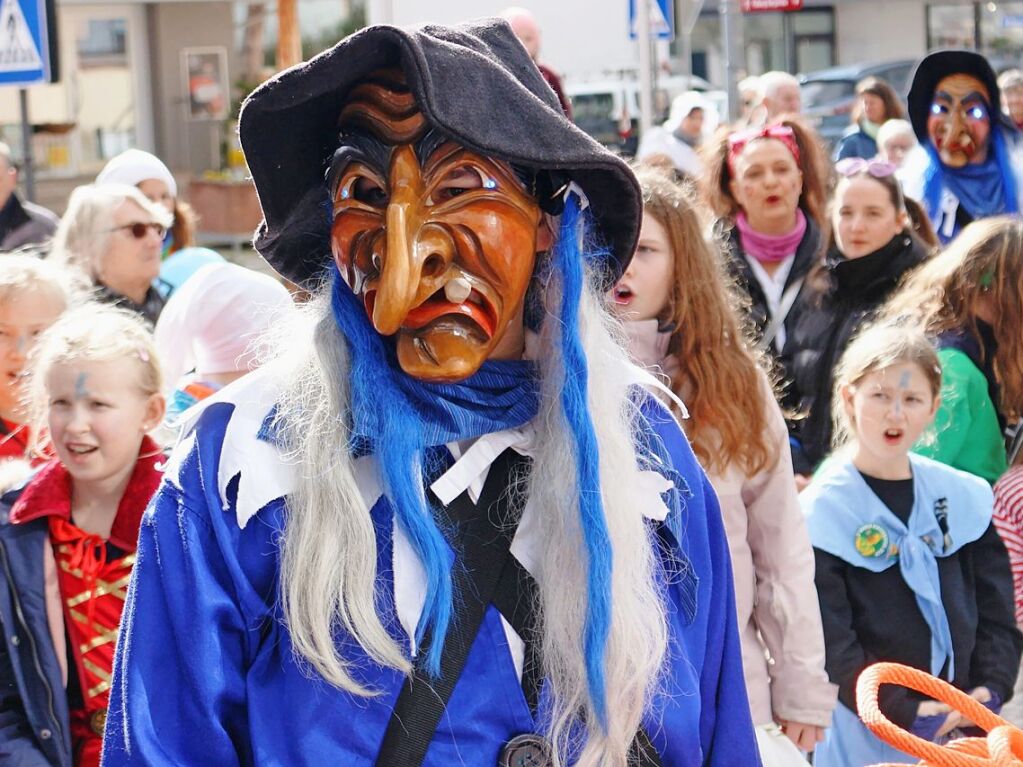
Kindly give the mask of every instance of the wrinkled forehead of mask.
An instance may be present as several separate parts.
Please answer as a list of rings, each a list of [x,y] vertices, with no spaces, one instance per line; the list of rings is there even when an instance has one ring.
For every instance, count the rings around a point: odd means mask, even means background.
[[[935,87],[933,97],[935,101],[942,100],[958,104],[973,102],[989,105],[991,101],[991,96],[986,86],[978,79],[971,75],[963,73],[957,73],[945,77],[939,81]]]
[[[341,174],[349,163],[356,159],[369,159],[377,168],[389,168],[391,152],[396,145],[413,144],[420,166],[424,165],[434,151],[450,139],[431,125],[421,112],[400,68],[376,70],[352,89],[338,118],[339,144],[328,172],[328,188],[333,196]],[[531,169],[514,163],[509,164],[525,190],[536,199],[542,210],[552,215],[559,215],[563,208],[563,195],[569,177],[557,171]],[[488,153],[474,147],[465,147],[483,156]]]

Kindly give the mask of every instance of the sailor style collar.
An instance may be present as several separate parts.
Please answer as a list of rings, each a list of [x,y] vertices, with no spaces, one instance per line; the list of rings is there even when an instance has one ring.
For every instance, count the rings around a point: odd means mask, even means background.
[[[983,480],[921,456],[910,454],[914,490],[914,504],[907,523],[903,523],[876,495],[850,460],[835,460],[800,496],[813,546],[842,559],[851,565],[879,573],[897,564],[908,587],[913,591],[922,614],[932,633],[931,673],[938,676],[948,660],[947,677],[953,679],[954,669],[951,633],[941,594],[936,558],[949,556],[982,536],[992,521],[993,492]]]
[[[268,503],[293,493],[297,482],[297,464],[274,440],[270,426],[282,391],[279,372],[271,365],[260,368],[199,403],[182,416],[182,443],[173,451],[166,470],[168,480],[179,487],[181,462],[191,451],[195,425],[204,409],[221,401],[235,406],[224,433],[217,483],[222,509],[229,510],[227,487],[237,478],[235,513],[238,526],[243,529]],[[465,491],[476,504],[492,465],[507,448],[532,459],[536,453],[535,429],[531,421],[520,427],[486,434],[469,443],[452,442],[446,445],[454,463],[430,485],[431,492],[446,506]],[[414,637],[425,599],[425,572],[404,532],[395,520],[392,524],[393,568],[396,613],[415,651]],[[656,522],[668,522],[669,510],[663,496],[675,489],[675,483],[658,471],[650,470],[639,472],[640,486],[636,488],[637,506],[645,517]],[[511,545],[511,554],[536,578],[542,531],[535,511],[527,501]],[[369,453],[353,460],[354,478],[368,510],[373,508],[384,494],[376,457]],[[522,641],[506,622],[505,629],[517,670],[521,673],[525,647]],[[659,389],[666,388],[645,370],[628,365],[636,384]]]

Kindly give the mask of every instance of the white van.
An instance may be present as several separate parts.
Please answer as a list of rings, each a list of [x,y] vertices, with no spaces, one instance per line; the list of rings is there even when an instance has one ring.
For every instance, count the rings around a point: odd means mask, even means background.
[[[583,130],[601,143],[611,147],[622,147],[624,136],[636,137],[638,133],[639,103],[639,82],[633,79],[608,79],[583,82],[570,82],[566,84],[565,91],[571,102],[574,122]],[[720,107],[724,104],[723,92],[713,91],[710,83],[704,79],[696,76],[664,76],[657,79],[654,90],[654,108],[653,123],[658,124],[666,120],[673,98],[689,90],[704,91],[709,101]]]

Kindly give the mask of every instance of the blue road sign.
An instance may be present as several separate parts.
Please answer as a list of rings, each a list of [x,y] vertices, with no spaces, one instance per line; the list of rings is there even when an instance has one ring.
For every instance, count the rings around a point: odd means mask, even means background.
[[[0,0],[0,85],[25,86],[51,82],[56,74],[51,53],[55,52],[55,40],[51,26],[57,22],[53,13],[54,4],[45,0]]]
[[[650,36],[665,40],[674,40],[674,17],[672,0],[657,0],[649,3]],[[629,35],[632,40],[637,38],[637,23],[636,0],[629,0]]]

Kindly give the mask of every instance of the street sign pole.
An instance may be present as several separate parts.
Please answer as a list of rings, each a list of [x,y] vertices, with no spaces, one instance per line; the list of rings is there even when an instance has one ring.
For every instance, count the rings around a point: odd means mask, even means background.
[[[34,161],[32,145],[32,127],[29,119],[28,104],[28,93],[26,88],[19,88],[19,101],[21,122],[23,159],[22,166],[22,176],[26,198],[30,201],[35,201],[35,178]]]
[[[652,124],[653,102],[652,94],[650,16],[649,0],[636,0],[636,23],[639,58],[639,96],[640,118],[639,122],[640,136],[645,135]]]
[[[741,34],[737,28],[739,20],[737,0],[720,0],[719,9],[722,33],[722,45],[724,52],[726,82],[728,119],[733,122],[741,116],[741,103],[738,90],[738,82],[740,78],[740,70],[745,68],[742,60],[743,48]]]
[[[0,38],[0,84],[18,88],[22,135],[23,159],[23,179],[26,197],[30,202],[35,197],[35,178],[32,145],[32,127],[29,119],[27,86],[55,82],[58,76],[59,64],[57,52],[55,0],[0,0],[0,27],[5,31]]]
[[[677,25],[681,46],[682,74],[691,80],[692,72],[692,33],[704,4],[704,0],[677,0]]]

